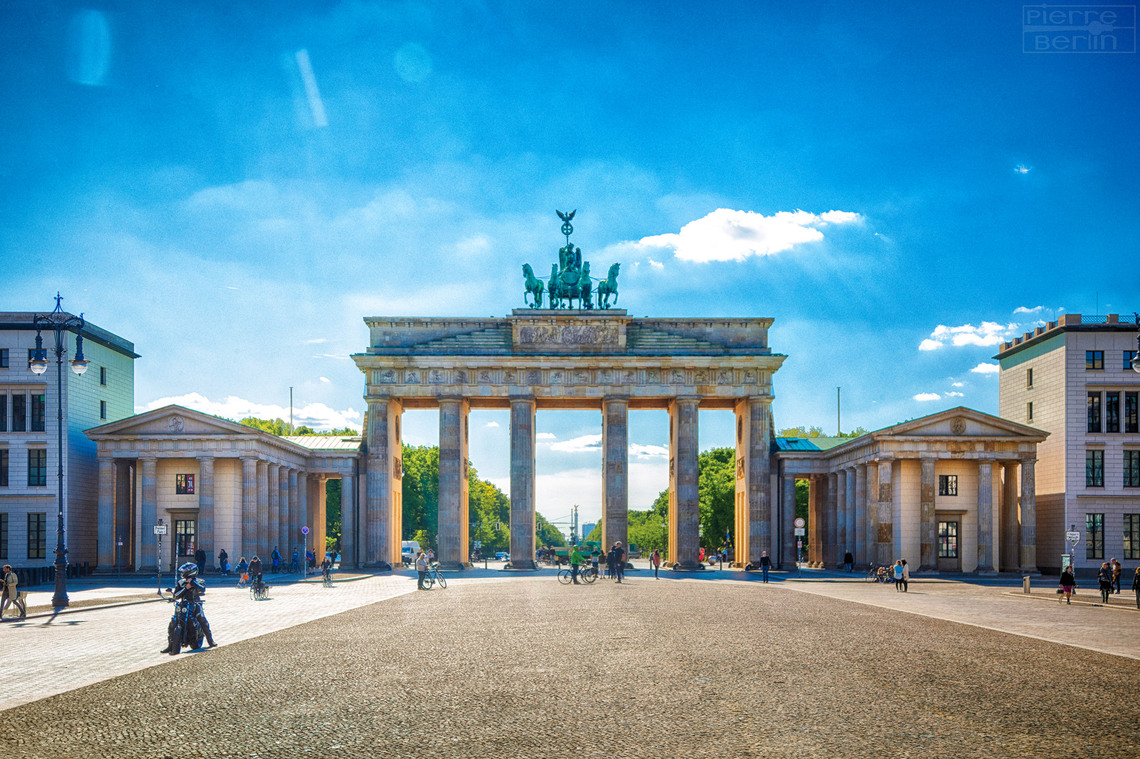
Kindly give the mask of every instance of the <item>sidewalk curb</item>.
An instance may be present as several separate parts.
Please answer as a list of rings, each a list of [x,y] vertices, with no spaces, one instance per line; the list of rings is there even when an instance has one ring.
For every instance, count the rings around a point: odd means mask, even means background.
[[[1136,613],[1140,612],[1140,608],[1123,603],[1115,605],[1110,603],[1106,604],[1096,601],[1079,600],[1074,597],[1071,602],[1077,605],[1106,608]],[[1003,595],[1019,598],[1049,602],[1051,603],[1057,600],[1057,596],[1044,596],[1031,594],[1027,594],[1020,592],[1005,592]]]

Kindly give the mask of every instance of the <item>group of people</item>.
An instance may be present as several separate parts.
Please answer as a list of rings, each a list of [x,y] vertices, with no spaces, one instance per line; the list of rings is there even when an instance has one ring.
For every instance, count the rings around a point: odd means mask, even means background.
[[[896,592],[907,592],[910,576],[908,565],[906,559],[899,559],[891,566],[891,576],[894,582],[896,588]]]
[[[623,583],[627,553],[621,541],[617,541],[604,556],[606,567],[606,577],[614,578],[617,583]],[[575,545],[571,550],[569,558],[571,569],[572,584],[580,584],[578,577],[581,565],[586,561],[579,547]],[[603,555],[599,548],[590,553],[593,571],[597,574]]]

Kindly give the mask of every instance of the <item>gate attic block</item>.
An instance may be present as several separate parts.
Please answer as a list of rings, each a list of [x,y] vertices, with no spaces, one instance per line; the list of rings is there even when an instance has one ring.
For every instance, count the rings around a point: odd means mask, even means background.
[[[399,562],[399,418],[404,409],[441,408],[441,452],[440,513],[442,559],[450,563],[466,562],[466,429],[470,408],[511,409],[512,565],[518,569],[534,565],[534,413],[550,408],[591,408],[601,412],[604,438],[603,528],[606,544],[625,539],[625,512],[628,508],[628,437],[626,415],[629,409],[667,409],[680,435],[670,435],[671,484],[680,476],[680,500],[671,497],[670,532],[678,532],[669,561],[684,567],[696,565],[695,496],[688,492],[697,467],[696,410],[714,408],[734,410],[738,418],[737,516],[738,564],[759,560],[760,550],[768,550],[774,522],[769,497],[772,377],[786,356],[772,353],[767,342],[770,318],[632,318],[622,309],[599,311],[517,309],[506,317],[489,319],[365,317],[371,340],[366,352],[352,356],[366,380],[367,505],[358,532],[369,537],[360,548],[365,567]],[[449,462],[443,472],[444,448]]]

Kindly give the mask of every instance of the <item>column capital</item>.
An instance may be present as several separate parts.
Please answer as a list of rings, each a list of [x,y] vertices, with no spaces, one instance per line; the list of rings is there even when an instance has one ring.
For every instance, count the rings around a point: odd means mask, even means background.
[[[1030,466],[1036,463],[1038,459],[1035,457],[1027,457],[1025,458],[1020,458],[1016,461],[1019,465],[1026,466]]]

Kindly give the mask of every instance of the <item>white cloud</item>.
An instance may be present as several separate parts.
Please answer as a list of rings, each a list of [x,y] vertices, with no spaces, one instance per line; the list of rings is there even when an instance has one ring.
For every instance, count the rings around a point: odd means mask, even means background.
[[[179,405],[193,410],[236,421],[246,417],[254,417],[264,419],[289,419],[289,408],[273,404],[263,404],[228,395],[223,401],[213,401],[198,393],[191,393],[183,395],[159,398],[141,407],[136,407],[136,414],[170,405]],[[322,403],[310,403],[293,409],[294,426],[307,425],[319,431],[349,427],[357,430],[361,429],[362,414],[356,409],[335,410]]]
[[[645,237],[633,244],[636,249],[644,251],[672,249],[676,258],[698,262],[723,261],[742,261],[751,256],[766,256],[782,252],[803,244],[822,240],[824,236],[820,228],[829,225],[847,224],[860,221],[862,217],[857,213],[832,210],[819,215],[800,210],[792,212],[782,211],[769,216],[753,212],[719,208],[701,218],[685,224],[678,232]]]
[[[553,433],[547,432],[541,432],[536,434],[536,439],[542,441],[553,440],[557,440],[557,435]],[[498,426],[495,422],[491,424],[495,424]]]
[[[629,446],[629,453],[632,457],[645,459],[652,458],[667,458],[669,453],[668,447],[663,446],[632,443]]]
[[[314,354],[313,357],[316,358],[327,358],[339,360],[350,360],[350,356],[347,354],[336,354],[323,353],[319,354]]]
[[[653,259],[649,257],[648,262],[652,268],[658,270],[662,270],[665,268],[664,264]]]
[[[949,391],[944,394],[946,398],[947,397],[964,397],[964,393],[953,391]]]
[[[927,351],[936,350],[943,347],[943,343],[938,341],[927,338],[922,341],[919,346],[919,351]]]
[[[329,342],[327,338],[316,338],[302,341],[302,344],[310,345],[315,344],[321,344]]]
[[[984,362],[979,364],[969,371],[973,373],[984,374],[997,374],[999,371],[999,367],[997,364],[985,363]]]
[[[1044,310],[1044,306],[1037,306],[1032,308],[1026,307],[1018,307],[1012,312],[1015,314],[1037,314]]]
[[[331,380],[326,377],[322,376],[318,378],[320,382],[327,383],[331,384]]]
[[[993,346],[1009,340],[1018,331],[1018,325],[1013,323],[1001,324],[994,322],[984,321],[978,326],[967,324],[956,326],[938,325],[927,338],[920,343],[919,349],[924,351],[935,350],[945,345],[951,345],[955,347],[974,346]]]
[[[484,424],[484,428],[500,428],[500,424],[495,421],[491,421]],[[537,437],[541,437],[541,435],[548,433],[539,433]]]
[[[920,393],[913,396],[913,400],[921,402],[934,401],[939,400],[941,396],[936,393]]]
[[[565,441],[554,443],[549,447],[553,451],[572,453],[591,451],[600,449],[602,437],[601,433],[576,437]]]
[[[957,388],[964,387],[966,383],[960,382],[955,382],[951,384],[953,385],[952,386]]]

